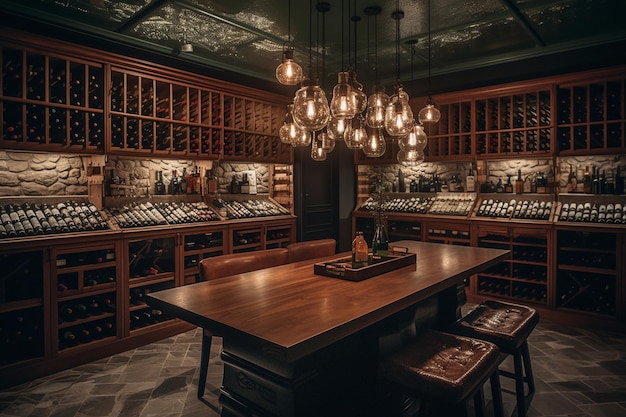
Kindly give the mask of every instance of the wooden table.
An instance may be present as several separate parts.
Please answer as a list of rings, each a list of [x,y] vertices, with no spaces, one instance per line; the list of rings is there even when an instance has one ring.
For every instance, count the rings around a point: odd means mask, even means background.
[[[434,297],[440,300],[437,314],[442,321],[454,320],[458,316],[457,288],[471,275],[498,263],[509,256],[509,251],[409,241],[393,242],[416,254],[416,264],[358,282],[314,275],[312,261],[299,262],[153,293],[148,296],[148,303],[193,324],[223,336],[224,377],[222,391],[225,415],[314,416],[346,415],[347,410],[366,410],[369,406],[359,407],[360,399],[369,399],[376,371],[378,335],[385,331],[384,324],[398,314]]]

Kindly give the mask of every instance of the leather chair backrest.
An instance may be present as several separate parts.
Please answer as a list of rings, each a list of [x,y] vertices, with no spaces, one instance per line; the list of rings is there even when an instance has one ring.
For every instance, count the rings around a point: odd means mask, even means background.
[[[228,254],[202,259],[200,262],[200,275],[202,280],[212,280],[224,277],[253,271],[280,265],[288,263],[288,252],[286,248],[277,248],[239,253]]]
[[[294,262],[318,258],[320,257],[334,255],[336,250],[336,243],[335,239],[320,239],[316,240],[297,242],[291,244],[286,247],[289,253],[289,263]]]

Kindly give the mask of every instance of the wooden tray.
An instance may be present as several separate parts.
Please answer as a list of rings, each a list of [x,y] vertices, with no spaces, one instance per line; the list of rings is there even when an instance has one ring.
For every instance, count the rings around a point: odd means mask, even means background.
[[[359,268],[352,268],[352,262],[351,257],[345,257],[314,264],[314,274],[354,281],[361,281],[378,275],[416,263],[416,255],[413,253],[405,253],[398,255],[394,254],[383,260],[375,261],[371,264],[367,266]]]

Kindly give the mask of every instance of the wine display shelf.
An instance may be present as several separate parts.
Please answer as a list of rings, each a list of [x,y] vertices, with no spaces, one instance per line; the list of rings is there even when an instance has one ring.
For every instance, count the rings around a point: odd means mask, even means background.
[[[549,248],[551,232],[550,228],[543,228],[495,226],[489,226],[480,224],[477,229],[477,246],[481,247],[510,250],[511,258],[475,276],[475,292],[480,295],[501,297],[548,306],[548,294]]]
[[[187,233],[181,234],[182,242],[182,252],[179,256],[183,258],[183,271],[182,275],[185,282],[181,283],[185,285],[201,281],[198,267],[200,262],[203,259],[224,254],[228,252],[228,231],[226,227],[218,228],[212,227],[208,227],[201,230],[196,230],[192,233]]]
[[[587,78],[559,84],[556,91],[557,99],[556,111],[557,123],[558,152],[562,155],[580,155],[622,152],[626,147],[625,133],[626,129],[626,80],[623,69],[590,74]]]
[[[165,78],[157,78],[151,75],[115,67],[111,71],[111,139],[109,151],[116,153],[121,150],[125,153],[177,155],[182,157],[205,156],[211,159],[291,162],[291,149],[280,141],[278,134],[286,110],[278,105],[224,93],[199,86],[177,83]]]
[[[425,149],[425,156],[430,160],[438,160],[442,158],[450,159],[465,159],[470,158],[474,154],[472,142],[473,125],[472,116],[472,101],[462,101],[457,103],[443,103],[437,106],[441,113],[441,120],[437,123],[429,123],[425,124],[424,128],[428,138],[428,143]]]
[[[558,228],[556,232],[558,265],[556,277],[556,308],[565,310],[582,311],[603,316],[616,317],[619,308],[624,308],[618,304],[620,290],[624,284],[620,278],[619,272],[623,267],[623,258],[624,248],[618,236],[610,232],[590,231],[568,228],[564,229]]]
[[[83,246],[72,246],[65,248],[53,249],[50,256],[53,261],[52,270],[53,295],[52,326],[57,329],[51,333],[53,350],[64,354],[76,348],[119,336],[118,332],[116,307],[118,303],[118,292],[117,244],[111,243],[103,245]]]
[[[469,90],[435,96],[434,101],[442,115],[438,123],[424,125],[428,141],[425,151],[425,161],[473,160],[479,159],[542,158],[579,155],[626,153],[626,81],[624,67],[591,71]],[[356,152],[355,164],[397,164],[397,141],[388,141],[385,156],[378,158],[367,158],[360,152]],[[422,108],[426,99],[421,97],[410,100],[414,110]]]
[[[43,250],[30,250],[26,251],[3,251],[0,255],[0,262],[4,273],[0,281],[0,341],[3,353],[0,362],[0,368],[16,363],[41,358],[46,354],[49,341],[49,335],[46,331],[46,322],[45,313],[49,307],[46,295],[46,285],[48,281],[47,262]]]
[[[96,62],[52,54],[43,54],[30,49],[7,46],[0,47],[0,58],[2,73],[0,96],[2,135],[0,147],[10,149],[43,150],[59,152],[103,153],[105,136],[104,119],[104,64]]]
[[[2,128],[0,149],[82,153],[105,153],[151,157],[194,158],[291,164],[294,160],[292,147],[281,142],[278,134],[285,114],[288,98],[226,83],[176,69],[152,65],[127,57],[61,42],[55,44],[54,50],[45,48],[46,40],[34,35],[7,31],[3,33],[0,60],[2,75],[0,82],[0,124]]]

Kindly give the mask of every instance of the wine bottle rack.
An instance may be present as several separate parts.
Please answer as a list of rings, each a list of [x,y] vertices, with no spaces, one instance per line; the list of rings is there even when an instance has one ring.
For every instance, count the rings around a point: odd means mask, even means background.
[[[61,353],[67,349],[88,344],[106,338],[117,337],[117,329],[116,316],[118,285],[117,248],[115,244],[107,244],[88,247],[71,247],[60,249],[53,249],[52,288],[54,304],[52,319],[57,332],[53,334],[53,344]]]
[[[422,223],[414,221],[388,220],[387,229],[390,242],[401,240],[414,240],[419,241],[423,240],[422,237]]]
[[[175,237],[154,237],[144,239],[132,240],[127,243],[129,260],[128,263],[128,275],[131,281],[147,282],[164,280],[165,281],[174,280],[175,262],[176,258],[175,253]]]
[[[252,228],[237,228],[231,229],[231,237],[232,253],[237,253],[258,250],[263,249],[263,244],[262,239],[263,235],[263,231],[262,227],[254,227]]]
[[[199,264],[202,259],[220,255],[227,253],[228,243],[226,229],[211,229],[201,233],[184,234],[183,239],[183,251],[184,285],[200,281]]]
[[[592,231],[587,232],[576,230],[557,230],[557,260],[558,264],[556,280],[557,295],[556,300],[558,308],[569,309],[614,317],[616,315],[618,275],[619,263],[623,261],[619,255],[623,250],[615,234]]]
[[[436,243],[450,244],[466,246],[470,246],[471,242],[471,235],[470,226],[467,222],[461,223],[442,222],[438,221],[433,223],[428,222],[425,224],[426,232],[426,241]]]
[[[44,307],[45,303],[44,284],[46,277],[43,250],[30,251],[14,253],[7,251],[0,254],[0,262],[3,272],[0,281],[0,348],[3,353],[0,359],[0,367],[44,356],[46,339],[44,332]]]
[[[146,295],[152,292],[173,288],[175,285],[172,279],[167,281],[155,282],[147,285],[144,283],[131,283],[129,287],[129,313],[128,322],[129,334],[132,334],[143,329],[174,319],[174,318],[161,310],[148,306],[145,301]]]
[[[120,68],[112,68],[111,73],[111,151],[125,153],[192,157],[203,156],[211,159],[236,160],[254,160],[266,162],[292,162],[292,149],[280,141],[278,134],[284,114],[284,109],[272,104],[231,95],[198,86],[174,82],[138,72],[133,72]]]
[[[518,301],[530,302],[544,305],[548,305],[548,274],[549,270],[548,247],[550,240],[550,228],[520,228],[503,226],[499,227],[478,225],[477,246],[482,247],[507,250],[511,251],[511,259],[502,262],[477,275],[476,280],[476,290],[478,294],[490,296],[502,296]]]
[[[0,148],[12,149],[101,153],[104,149],[105,138],[104,113],[104,66],[100,63],[54,55],[47,55],[8,45],[0,48],[0,60],[2,71],[2,85],[0,89],[0,98],[2,134],[0,142]]]
[[[626,130],[626,115],[625,111],[626,99],[626,79],[622,72],[612,71],[599,80],[591,80],[578,83],[559,85],[557,89],[557,133],[559,154],[564,155],[620,153],[626,151],[626,140],[624,134]]]
[[[472,157],[474,152],[472,141],[473,124],[472,119],[472,101],[462,101],[457,103],[441,104],[437,105],[441,113],[441,120],[437,123],[426,123],[425,128],[428,137],[428,141],[425,151],[425,156],[430,160],[434,161],[446,159],[467,159]]]
[[[293,235],[292,224],[288,223],[289,224],[285,224],[265,225],[265,248],[267,249],[285,247],[291,243],[295,242],[295,236]]]
[[[520,155],[549,156],[553,154],[552,135],[551,96],[551,90],[547,89],[510,95],[503,95],[492,98],[479,99],[475,101],[476,111],[476,155],[483,157]]]
[[[66,201],[58,203],[30,203],[16,204],[16,203],[0,205],[0,239],[7,238],[23,237],[75,232],[80,232],[109,229],[109,224],[93,204],[85,202]]]

